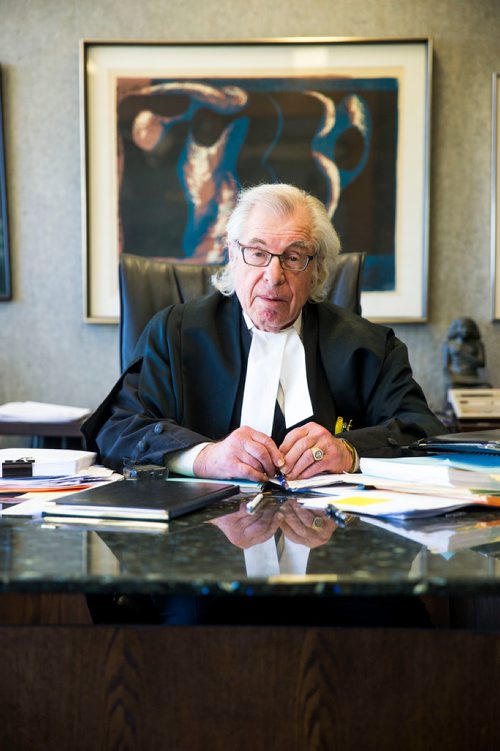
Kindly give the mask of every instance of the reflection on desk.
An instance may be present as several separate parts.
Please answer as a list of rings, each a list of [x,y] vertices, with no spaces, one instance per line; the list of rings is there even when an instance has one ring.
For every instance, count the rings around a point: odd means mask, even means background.
[[[431,554],[422,544],[356,519],[344,529],[336,528],[326,536],[323,543],[309,549],[304,574],[248,574],[242,547],[232,543],[223,527],[229,513],[239,514],[241,500],[231,500],[172,521],[162,527],[162,531],[137,532],[47,524],[31,520],[0,520],[0,559],[3,591],[107,593],[111,592],[163,594],[182,593],[201,595],[211,593],[221,594],[302,595],[328,597],[347,595],[443,595],[496,594],[500,587],[500,563],[495,552],[496,544],[488,545],[488,551],[465,548],[448,555]],[[470,520],[491,519],[491,512],[470,512]],[[275,512],[283,514],[282,507],[276,503]],[[463,524],[463,516],[456,524]]]

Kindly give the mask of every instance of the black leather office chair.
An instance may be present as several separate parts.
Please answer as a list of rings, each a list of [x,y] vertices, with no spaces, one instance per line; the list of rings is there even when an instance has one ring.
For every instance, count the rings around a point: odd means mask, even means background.
[[[210,280],[218,267],[211,265],[198,265],[168,261],[162,258],[146,257],[125,253],[120,256],[119,269],[120,297],[120,361],[122,369],[130,361],[134,348],[143,329],[154,314],[170,304],[188,301],[196,297],[204,295],[213,289]],[[340,253],[335,268],[330,280],[330,290],[328,298],[331,302],[357,313],[361,313],[360,295],[361,277],[365,254],[361,253]]]

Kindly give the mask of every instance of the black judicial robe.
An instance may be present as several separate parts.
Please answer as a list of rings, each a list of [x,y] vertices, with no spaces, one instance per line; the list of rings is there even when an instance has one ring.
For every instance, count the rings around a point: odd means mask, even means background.
[[[169,306],[154,316],[140,337],[133,359],[107,398],[82,427],[88,449],[97,450],[104,465],[121,470],[124,456],[145,463],[164,464],[167,453],[191,447],[202,441],[222,439],[239,425],[250,337],[243,320],[241,307],[235,295],[227,297],[216,292],[188,303]],[[444,428],[430,410],[421,389],[413,378],[406,347],[389,328],[375,324],[328,302],[318,304],[306,303],[303,310],[303,338],[306,355],[307,377],[314,413],[310,419],[333,431],[338,416],[352,426],[348,434],[343,433],[362,456],[396,456],[405,451],[402,447],[423,436],[444,432]],[[279,445],[284,433],[272,434]],[[266,387],[266,372],[262,376],[262,389]]]

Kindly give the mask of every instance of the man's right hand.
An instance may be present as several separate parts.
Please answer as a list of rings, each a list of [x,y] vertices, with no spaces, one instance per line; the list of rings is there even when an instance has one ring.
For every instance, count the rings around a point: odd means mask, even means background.
[[[267,435],[247,426],[242,426],[234,431],[222,441],[210,443],[202,449],[195,460],[193,469],[196,476],[202,478],[225,479],[246,479],[257,482],[264,482],[275,475],[276,469],[284,465],[284,457],[272,439]]]

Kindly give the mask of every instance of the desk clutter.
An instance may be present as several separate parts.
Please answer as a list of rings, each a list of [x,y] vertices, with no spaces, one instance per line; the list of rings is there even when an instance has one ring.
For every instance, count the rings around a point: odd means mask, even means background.
[[[95,464],[96,456],[94,452],[67,449],[9,448],[0,450],[0,503],[4,503],[6,495],[23,497],[27,493],[65,492],[86,489],[96,484],[108,482],[122,477],[107,468]]]
[[[22,449],[13,448],[0,450],[0,477],[4,480],[8,478],[16,479],[50,477],[56,477],[66,475],[72,475],[95,464],[96,453],[88,451],[45,449]]]
[[[119,521],[141,528],[145,522],[162,523],[240,492],[237,484],[197,480],[189,482],[170,480],[167,484],[168,472],[166,468],[139,465],[132,468],[126,462],[124,476],[95,463],[96,453],[82,450],[24,449],[0,449],[0,504],[9,506],[0,512],[4,516],[32,516],[47,521],[61,522],[84,521],[89,525]]]
[[[245,481],[238,483],[190,478],[169,477],[167,469],[161,473],[146,473],[124,476],[95,464],[96,456],[92,451],[33,449],[28,455],[25,450],[7,449],[0,451],[0,499],[3,516],[26,516],[59,524],[68,523],[94,525],[115,523],[139,530],[149,523],[164,525],[175,518],[241,493],[245,494],[247,510],[252,514],[260,513],[268,500],[278,505],[292,498],[304,508],[319,510],[343,527],[347,515],[358,516],[373,524],[378,520],[394,533],[409,536],[408,522],[417,522],[472,508],[493,512],[490,521],[484,519],[476,529],[465,523],[460,535],[453,534],[445,522],[439,526],[440,535],[426,538],[425,530],[412,527],[415,541],[429,540],[437,550],[464,544],[471,539],[497,540],[500,534],[500,430],[433,437],[416,445],[417,455],[400,458],[360,458],[360,472],[353,474],[327,474],[295,481],[278,476],[263,486]]]
[[[341,511],[366,516],[408,518],[440,515],[454,509],[477,505],[500,508],[500,430],[473,433],[449,434],[424,439],[413,445],[413,456],[398,458],[360,458],[360,472],[352,474],[320,475],[309,479],[288,481],[285,486],[289,493],[296,494],[299,501],[309,508],[328,508],[331,504]],[[282,478],[278,477],[272,481],[283,488]]]

